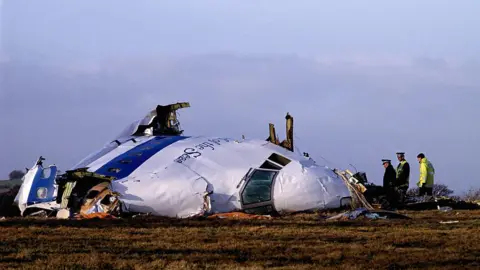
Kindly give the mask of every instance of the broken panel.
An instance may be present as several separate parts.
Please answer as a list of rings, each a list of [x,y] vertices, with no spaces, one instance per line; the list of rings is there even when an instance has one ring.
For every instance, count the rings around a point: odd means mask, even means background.
[[[119,214],[120,212],[120,202],[118,198],[120,194],[111,191],[109,187],[110,187],[110,182],[103,182],[97,185],[96,185],[89,190],[84,198],[83,203],[80,209],[80,216],[87,216],[94,213]]]
[[[92,200],[96,202],[104,197],[108,194],[106,186],[116,178],[109,176],[107,176],[87,171],[86,168],[79,169],[68,171],[58,180],[59,190],[58,189],[57,203],[59,203],[61,209],[65,209],[69,208],[71,213],[75,213],[81,210],[85,202],[88,204],[92,202]],[[90,197],[86,198],[87,194]]]
[[[45,206],[55,199],[57,188],[55,180],[57,175],[57,167],[54,165],[44,168],[42,162],[45,158],[40,157],[34,166],[26,172],[23,178],[23,182],[14,200],[14,201],[18,206],[22,215],[24,215],[27,208],[37,208],[48,209],[52,207],[50,205]]]

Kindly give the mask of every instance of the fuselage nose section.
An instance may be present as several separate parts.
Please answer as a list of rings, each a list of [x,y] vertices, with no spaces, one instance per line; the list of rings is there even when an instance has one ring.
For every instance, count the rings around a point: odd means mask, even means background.
[[[284,211],[288,212],[312,210],[317,209],[330,209],[339,208],[348,203],[350,199],[350,192],[340,177],[328,168],[314,165],[306,167],[291,168],[280,174],[275,185],[275,207],[277,211]]]
[[[321,187],[325,194],[324,199],[325,208],[338,208],[344,205],[344,203],[350,199],[350,193],[347,187],[343,181],[334,171],[330,169],[325,167],[316,166],[308,168],[307,177],[315,179]]]

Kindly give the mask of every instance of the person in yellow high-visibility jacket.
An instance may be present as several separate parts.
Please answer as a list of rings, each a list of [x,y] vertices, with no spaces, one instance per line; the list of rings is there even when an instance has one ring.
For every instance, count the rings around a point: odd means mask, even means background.
[[[433,191],[434,179],[435,170],[431,162],[427,159],[423,153],[416,155],[420,165],[420,172],[419,183],[418,181],[417,185],[419,188],[419,194],[420,196],[427,195],[432,196]]]

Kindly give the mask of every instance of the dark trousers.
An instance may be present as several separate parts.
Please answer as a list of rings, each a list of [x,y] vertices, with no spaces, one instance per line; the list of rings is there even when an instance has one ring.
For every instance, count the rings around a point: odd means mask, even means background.
[[[399,197],[398,194],[398,189],[394,187],[391,187],[386,190],[386,194],[387,198],[390,208],[397,208],[398,204]]]
[[[398,188],[398,195],[399,203],[403,205],[404,204],[405,204],[407,189],[408,191],[408,187],[400,187],[402,188]]]
[[[419,196],[421,196],[425,195],[432,196],[433,190],[433,188],[431,187],[425,187],[423,186],[419,188]]]

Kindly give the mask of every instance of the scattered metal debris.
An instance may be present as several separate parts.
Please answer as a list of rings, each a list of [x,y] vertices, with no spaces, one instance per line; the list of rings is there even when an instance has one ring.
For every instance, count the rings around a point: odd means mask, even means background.
[[[229,213],[215,214],[208,216],[208,219],[272,219],[272,216],[268,215],[261,215],[249,214],[241,212],[233,212]]]
[[[357,219],[362,216],[368,219],[410,219],[410,217],[394,212],[390,211],[378,210],[371,210],[364,208],[359,208],[352,211],[349,211],[341,213],[331,217],[327,218],[327,220],[352,220]]]
[[[440,210],[444,209],[449,211],[449,209],[460,210],[471,210],[480,209],[480,205],[472,202],[468,202],[445,197],[438,198],[432,198],[431,200],[420,202],[409,203],[404,206],[404,210],[436,210],[434,209]],[[450,208],[443,208],[448,207]]]

